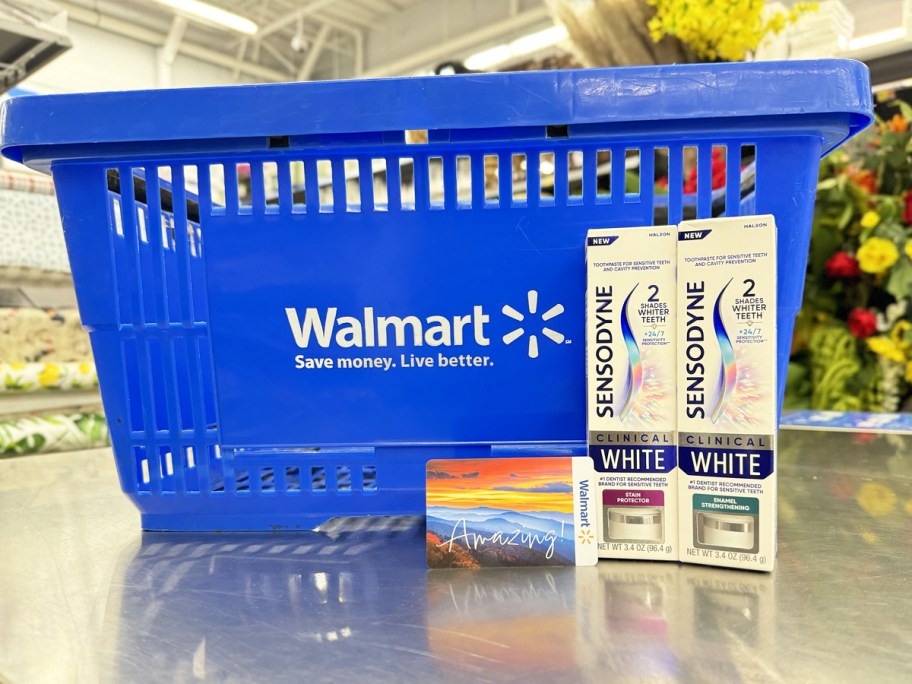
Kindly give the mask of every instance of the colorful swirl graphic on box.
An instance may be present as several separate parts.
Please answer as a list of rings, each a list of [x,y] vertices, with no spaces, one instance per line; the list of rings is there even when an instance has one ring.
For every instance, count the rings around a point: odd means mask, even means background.
[[[618,416],[622,421],[627,417],[642,387],[643,381],[643,369],[641,353],[631,326],[629,308],[631,299],[638,286],[634,286],[626,298],[623,306],[620,322],[622,334],[628,356],[628,368],[624,402]]]
[[[721,314],[721,302],[725,293],[732,281],[730,280],[720,292],[716,300],[713,311],[713,328],[719,346],[721,359],[718,395],[716,404],[712,411],[711,418],[713,423],[717,422],[722,413],[729,398],[736,384],[737,376],[737,365],[732,343]]]

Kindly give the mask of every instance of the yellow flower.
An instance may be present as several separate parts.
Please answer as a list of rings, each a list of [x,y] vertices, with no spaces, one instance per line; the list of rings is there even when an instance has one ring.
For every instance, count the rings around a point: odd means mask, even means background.
[[[866,229],[872,229],[877,226],[880,222],[880,215],[875,211],[870,210],[866,212],[862,217],[860,222],[862,227]]]
[[[875,533],[871,531],[866,529],[861,532],[860,535],[863,541],[868,544],[873,545],[877,544],[879,541],[879,536]]]
[[[905,243],[904,250],[905,254],[911,259],[912,259],[912,238]]]
[[[755,51],[767,35],[779,33],[787,24],[795,22],[800,14],[818,8],[816,3],[800,2],[795,4],[790,12],[776,12],[764,16],[764,2],[760,0],[727,0],[723,3],[713,0],[647,0],[657,11],[647,24],[652,38],[656,43],[667,35],[676,37],[704,59],[734,61],[744,60],[748,52]]]
[[[890,338],[899,348],[905,352],[909,351],[911,344],[906,340],[906,335],[912,328],[912,324],[907,320],[899,320],[890,333]]]
[[[39,374],[38,379],[40,385],[46,387],[54,386],[61,375],[61,368],[56,364],[48,363],[45,367],[43,371]]]
[[[90,363],[86,362],[79,363],[78,369],[79,373],[83,375],[89,375],[92,369]]]
[[[884,272],[892,266],[899,259],[899,254],[895,244],[890,240],[878,237],[870,237],[858,250],[856,256],[862,271],[873,274],[879,274]]]
[[[11,370],[18,371],[25,369],[26,365],[25,363],[11,363],[10,366]]]
[[[873,517],[881,517],[891,512],[895,508],[897,498],[894,492],[888,487],[882,484],[874,482],[866,482],[861,487],[856,496],[856,501],[863,510]]]
[[[907,382],[912,383],[912,361],[907,363],[904,376]],[[912,500],[909,501],[912,503]]]
[[[892,361],[899,363],[903,363],[906,361],[904,353],[894,341],[887,337],[883,336],[869,337],[866,341],[869,349],[876,354]]]

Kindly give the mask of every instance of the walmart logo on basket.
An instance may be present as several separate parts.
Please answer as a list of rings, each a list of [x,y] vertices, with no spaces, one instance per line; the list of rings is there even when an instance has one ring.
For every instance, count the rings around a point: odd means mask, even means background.
[[[527,294],[528,316],[535,316],[538,309],[538,292],[530,289]],[[558,303],[541,314],[541,322],[547,322],[563,313],[564,309],[563,305]],[[548,327],[542,327],[541,334],[556,344],[562,344],[565,339],[563,334]],[[528,356],[536,359],[539,355],[538,336],[533,333],[528,335]],[[511,306],[505,305],[502,309],[502,313],[520,323],[526,322],[526,316]],[[508,345],[514,342],[525,334],[525,329],[520,326],[503,336],[503,342]]]
[[[423,317],[412,315],[378,315],[373,307],[364,307],[357,316],[340,315],[337,307],[320,308],[308,307],[300,314],[298,309],[290,307],[284,309],[296,345],[303,350],[314,344],[323,348],[334,346],[346,348],[404,347],[408,346],[455,347],[471,344],[486,347],[492,343],[487,330],[491,318],[482,305],[475,305],[467,313],[452,316],[434,315]],[[510,305],[503,306],[501,313],[521,325],[502,336],[503,344],[510,345],[528,333],[526,329],[532,321],[537,324],[534,332],[530,331],[527,337],[527,351],[529,358],[537,358],[539,354],[538,328],[543,336],[556,344],[566,343],[563,334],[545,324],[565,312],[562,304],[556,304],[538,315],[538,292],[530,289],[527,293],[527,313],[522,313]]]

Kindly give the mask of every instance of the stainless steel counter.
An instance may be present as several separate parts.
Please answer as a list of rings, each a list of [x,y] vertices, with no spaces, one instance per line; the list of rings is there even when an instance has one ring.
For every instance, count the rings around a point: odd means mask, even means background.
[[[777,569],[772,575],[671,564],[602,561],[596,568],[426,571],[421,529],[406,519],[390,530],[358,529],[350,522],[321,533],[189,535],[141,534],[137,512],[120,493],[111,456],[105,451],[0,460],[0,681],[16,683],[61,682],[193,682],[449,681],[748,682],[912,682],[912,437],[782,431],[780,465],[780,544]]]

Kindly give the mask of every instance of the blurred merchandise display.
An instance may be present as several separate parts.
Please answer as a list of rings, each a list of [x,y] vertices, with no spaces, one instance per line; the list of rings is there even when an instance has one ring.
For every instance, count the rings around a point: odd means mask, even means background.
[[[824,159],[819,182],[803,308],[796,324],[785,407],[840,410],[889,411],[912,409],[912,175],[912,107],[898,99],[893,102],[893,117],[881,120],[856,142]]]

